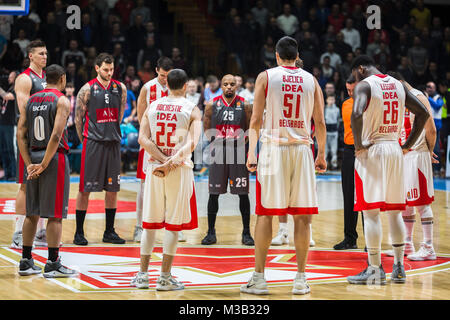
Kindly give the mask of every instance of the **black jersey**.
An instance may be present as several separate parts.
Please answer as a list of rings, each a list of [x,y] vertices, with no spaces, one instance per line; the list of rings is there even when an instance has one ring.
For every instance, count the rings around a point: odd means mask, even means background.
[[[119,120],[122,101],[122,90],[121,83],[115,80],[111,79],[109,86],[106,88],[96,79],[93,80],[89,81],[90,89],[90,97],[88,101],[84,127],[83,136],[89,139],[97,141],[112,141],[121,142],[120,118]]]
[[[45,89],[36,93],[29,98],[26,107],[26,115],[28,130],[28,141],[30,150],[45,150],[50,140],[51,135],[53,131],[57,110],[57,103],[59,99],[63,95],[58,89]],[[67,130],[65,130],[58,147],[68,151],[69,147],[67,143]]]
[[[213,101],[213,112],[211,120],[211,128],[216,129],[215,139],[236,139],[243,136],[243,133],[248,129],[244,103],[245,99],[237,95],[229,105],[222,95],[217,97]]]
[[[30,92],[30,96],[45,89],[46,87],[46,76],[45,71],[42,71],[42,75],[41,76],[39,75],[30,68],[25,69],[21,74],[26,74],[31,79],[32,85]],[[20,113],[17,104],[17,99],[16,101],[16,119],[18,123],[18,121],[20,117]]]

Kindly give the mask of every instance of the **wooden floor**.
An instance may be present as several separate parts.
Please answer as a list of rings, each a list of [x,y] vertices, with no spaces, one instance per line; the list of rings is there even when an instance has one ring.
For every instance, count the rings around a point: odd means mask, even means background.
[[[45,279],[41,276],[21,277],[17,273],[19,254],[8,251],[13,231],[13,215],[0,215],[0,248],[4,254],[0,256],[0,300],[21,299],[27,300],[40,299],[88,300],[93,299],[107,300],[140,299],[180,299],[184,300],[197,299],[217,300],[276,299],[290,300],[327,299],[333,300],[348,299],[377,300],[420,299],[450,299],[450,263],[443,264],[436,270],[431,268],[429,272],[414,272],[408,273],[406,284],[388,284],[384,286],[366,286],[350,285],[343,279],[335,281],[310,281],[311,294],[300,296],[291,294],[292,284],[276,285],[269,285],[270,295],[264,296],[256,296],[239,293],[238,285],[222,288],[215,286],[172,292],[158,292],[153,289],[145,290],[136,289],[92,291],[86,292],[73,290],[61,283]],[[313,217],[313,235],[316,245],[310,250],[325,251],[333,251],[332,246],[343,239],[343,209],[321,210],[319,215]],[[434,229],[434,247],[439,256],[450,258],[450,210],[448,206],[450,193],[445,191],[436,191],[433,209],[435,218]],[[211,247],[217,249],[218,253],[225,248],[249,248],[240,245],[241,219],[236,209],[236,214],[218,215],[216,226],[218,244]],[[199,213],[199,229],[184,232],[188,241],[179,244],[179,248],[198,248],[207,229],[206,210],[207,188],[200,186],[201,182],[196,182]],[[100,218],[95,219],[88,213],[85,225],[86,235],[90,242],[90,247],[103,246],[101,239],[103,233],[104,219]],[[116,231],[127,240],[126,247],[135,250],[140,245],[131,241],[135,220],[133,215],[118,215],[116,221]],[[319,202],[324,203],[334,200],[330,192],[338,197],[341,191],[339,182],[322,182],[323,187],[319,188]],[[63,222],[63,248],[75,247],[72,243],[75,226],[73,216]],[[130,183],[127,187],[123,187],[118,200],[135,201],[137,183]],[[0,184],[0,198],[15,198],[17,184]],[[235,210],[238,199],[230,196],[221,199],[220,210]],[[420,223],[416,223],[414,235],[416,248],[418,248],[422,235]],[[388,243],[386,219],[383,217],[383,250],[389,249]],[[357,226],[359,235],[357,252],[362,252],[364,242],[361,223]],[[71,199],[75,198],[78,185],[74,182],[71,186]],[[103,199],[103,193],[91,194],[91,199]],[[252,213],[254,208],[254,185],[251,190],[252,196]],[[252,214],[251,220],[252,234],[256,217]],[[277,227],[278,221],[274,218],[274,231]],[[280,248],[293,249],[292,244]],[[364,255],[360,253],[361,260],[365,260]],[[341,208],[341,204],[336,204],[336,208]],[[159,233],[159,247],[161,242]],[[9,255],[10,258],[1,258]]]

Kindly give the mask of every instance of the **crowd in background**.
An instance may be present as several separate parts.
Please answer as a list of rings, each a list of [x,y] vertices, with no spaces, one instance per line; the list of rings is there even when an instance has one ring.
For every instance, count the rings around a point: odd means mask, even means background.
[[[237,77],[238,93],[252,102],[255,78],[262,70],[276,66],[275,43],[286,34],[293,37],[299,42],[299,53],[305,69],[314,75],[323,89],[327,124],[337,124],[338,138],[336,152],[329,155],[331,170],[340,166],[340,152],[343,142],[343,129],[340,111],[343,102],[348,96],[345,85],[353,58],[361,54],[367,54],[375,60],[380,71],[398,70],[412,86],[427,92],[438,132],[437,152],[441,157],[442,166],[436,166],[436,174],[443,174],[450,120],[447,116],[447,104],[450,99],[450,27],[447,21],[442,19],[439,12],[432,12],[422,1],[383,1],[381,8],[381,29],[368,30],[366,8],[370,1],[364,0],[329,1],[296,0],[292,1],[266,0],[250,1],[192,0],[199,5],[206,5],[210,26],[222,41],[227,57],[234,59],[239,71]],[[17,75],[28,67],[29,62],[26,56],[26,45],[38,37],[46,43],[49,56],[48,64],[57,63],[66,67],[68,88],[65,92],[73,105],[68,124],[71,148],[80,148],[74,125],[76,94],[82,85],[96,76],[94,62],[97,54],[104,51],[111,53],[115,60],[114,78],[123,82],[127,87],[127,105],[122,128],[123,132],[138,131],[136,104],[140,89],[144,83],[156,77],[156,61],[162,56],[170,56],[176,68],[184,68],[193,79],[189,82],[187,96],[203,109],[204,103],[221,93],[219,74],[191,74],[189,61],[177,46],[163,45],[163,34],[167,31],[157,29],[162,16],[152,13],[153,1],[135,0],[95,0],[67,1],[44,1],[31,1],[29,16],[0,16],[0,87],[11,92]],[[14,151],[1,134],[2,127],[16,125],[11,108],[15,103],[2,98],[0,117],[0,150],[2,167],[5,171],[10,161],[7,155]],[[66,8],[69,3],[81,6],[81,30],[66,30],[67,15]],[[8,168],[9,174],[4,173],[5,178],[10,177],[12,168]],[[127,144],[124,134],[123,145]]]

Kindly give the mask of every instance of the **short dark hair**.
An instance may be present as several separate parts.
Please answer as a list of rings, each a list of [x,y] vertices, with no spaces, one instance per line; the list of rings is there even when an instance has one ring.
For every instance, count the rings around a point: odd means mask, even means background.
[[[276,45],[276,51],[282,60],[287,60],[289,61],[294,60],[297,58],[298,50],[298,45],[296,40],[291,37],[287,36],[283,37],[279,40],[278,41]]]
[[[181,69],[173,69],[168,73],[167,78],[167,83],[170,90],[178,90],[183,88],[184,84],[188,81],[188,77],[185,71]]]
[[[351,66],[351,70],[355,70],[356,69],[360,66],[366,66],[366,67],[370,66],[374,66],[375,64],[374,60],[369,56],[367,55],[360,55],[356,57],[355,57],[353,61]]]
[[[111,54],[105,53],[101,53],[96,57],[95,62],[95,64],[100,67],[103,63],[105,63],[109,64],[114,63],[114,59]]]
[[[218,80],[217,76],[213,75],[208,75],[210,76],[207,76],[206,82],[209,83],[213,83],[217,81],[218,81]]]
[[[27,49],[27,55],[33,51],[36,48],[46,47],[46,46],[45,42],[39,39],[38,39],[31,41],[27,46],[26,51]]]
[[[64,68],[62,66],[55,64],[53,64],[45,68],[46,76],[46,82],[49,84],[57,84],[61,77],[66,73]]]
[[[246,83],[250,83],[254,84],[255,83],[255,79],[253,78],[247,78]]]
[[[392,71],[393,70],[389,71],[388,70],[387,74],[392,77],[398,80],[402,80],[403,81],[405,80],[403,76],[400,72]]]
[[[169,71],[173,69],[173,63],[171,59],[167,57],[160,57],[157,61],[156,67],[157,69],[161,69],[161,68],[165,71]]]
[[[356,81],[355,76],[354,78],[353,74],[350,74],[346,81],[346,83],[351,84],[355,83]]]

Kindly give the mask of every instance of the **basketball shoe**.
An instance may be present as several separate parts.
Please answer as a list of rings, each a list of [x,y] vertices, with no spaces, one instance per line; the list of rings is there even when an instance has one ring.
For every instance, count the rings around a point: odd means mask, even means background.
[[[142,231],[143,233],[143,228],[139,226],[135,226],[133,237],[133,241],[135,242],[139,242],[141,241]]]
[[[271,245],[279,246],[281,245],[288,244],[289,242],[288,235],[288,231],[283,229],[279,229],[277,236],[275,236],[272,240]]]
[[[78,271],[71,269],[70,269],[66,267],[61,264],[61,259],[59,256],[56,261],[52,262],[53,261],[48,260],[44,268],[44,272],[43,276],[46,278],[64,278],[76,276],[78,275]]]
[[[75,233],[73,243],[76,245],[81,245],[85,246],[88,245],[88,240],[84,237],[84,233]]]
[[[148,272],[138,272],[132,280],[131,279],[130,285],[140,289],[148,289],[149,287],[149,283]]]
[[[215,244],[217,241],[216,237],[215,230],[213,231],[208,231],[207,235],[203,238],[201,244],[204,245],[208,245]]]
[[[295,294],[306,294],[310,292],[310,288],[306,280],[306,278],[305,273],[297,273],[296,277],[294,280],[293,288],[292,293]]]
[[[24,258],[20,260],[19,269],[18,273],[22,276],[26,276],[36,274],[40,274],[42,271],[42,269],[34,264],[34,260],[32,258],[30,259]]]
[[[120,238],[118,234],[116,233],[114,229],[110,230],[106,231],[104,231],[103,240],[103,242],[117,244],[125,244],[126,241],[124,239]]]
[[[252,276],[250,279],[247,284],[245,284],[240,287],[240,291],[246,293],[260,295],[267,294],[269,293],[266,280],[262,277],[257,277],[254,272]]]
[[[249,231],[247,232],[243,232],[242,235],[242,241],[241,239],[242,244],[249,246],[254,246],[254,240],[251,235]]]
[[[402,265],[399,261],[398,263],[393,265],[393,269],[391,275],[391,281],[395,283],[405,283],[406,281],[406,274],[404,269],[404,265]]]
[[[367,268],[358,274],[354,276],[348,276],[347,279],[349,283],[354,284],[360,284],[385,285],[386,283],[386,275],[381,264],[379,268],[376,268],[369,265]]]
[[[161,276],[158,278],[156,286],[156,290],[161,291],[167,291],[180,290],[184,289],[184,284],[174,279],[171,274],[169,277],[165,277]]]
[[[409,254],[407,257],[409,260],[415,261],[434,260],[438,259],[437,258],[437,257],[432,244],[430,245],[429,245],[425,243],[421,243],[420,249],[417,252]]]
[[[22,235],[22,231],[16,231],[18,232],[14,232],[11,245],[10,244],[10,248],[17,249],[22,249],[23,241]]]

